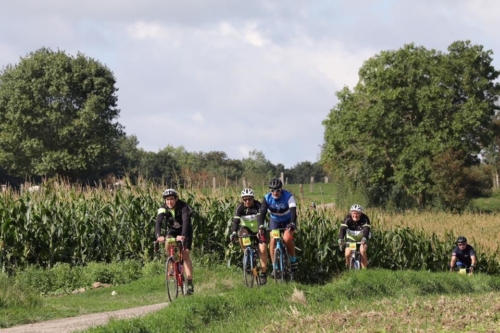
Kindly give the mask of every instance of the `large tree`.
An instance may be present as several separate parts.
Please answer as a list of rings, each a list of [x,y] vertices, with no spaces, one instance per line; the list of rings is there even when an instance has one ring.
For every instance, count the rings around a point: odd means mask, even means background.
[[[322,153],[322,163],[336,174],[363,188],[372,203],[383,203],[391,197],[403,195],[413,199],[421,206],[441,196],[438,187],[442,164],[436,162],[441,154],[457,160],[462,169],[478,163],[478,155],[490,142],[493,135],[492,118],[499,108],[495,104],[500,92],[500,85],[495,82],[500,73],[492,67],[492,51],[485,51],[482,46],[460,41],[449,45],[448,54],[409,44],[396,51],[384,51],[366,61],[359,71],[359,82],[352,91],[346,88],[337,93],[339,101],[323,123],[325,127],[325,140]]]
[[[76,57],[68,55],[64,52],[42,48],[22,58],[17,65],[7,65],[0,73],[0,163],[10,174],[18,176],[51,175],[67,176],[73,179],[88,176],[108,167],[112,164],[118,150],[119,139],[124,135],[121,125],[116,121],[119,115],[114,75],[109,69],[98,61],[78,53]]]

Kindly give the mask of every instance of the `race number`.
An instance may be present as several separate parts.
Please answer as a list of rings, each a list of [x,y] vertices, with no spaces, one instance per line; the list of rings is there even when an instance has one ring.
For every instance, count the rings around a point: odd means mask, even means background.
[[[271,237],[274,238],[281,238],[280,231],[281,230],[276,229],[274,230],[272,230],[271,233]]]
[[[251,243],[250,237],[244,237],[243,239],[242,237],[242,242],[243,246],[249,246]]]

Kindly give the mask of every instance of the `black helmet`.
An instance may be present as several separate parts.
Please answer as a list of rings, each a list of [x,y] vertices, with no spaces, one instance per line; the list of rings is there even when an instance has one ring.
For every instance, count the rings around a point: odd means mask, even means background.
[[[173,189],[166,189],[163,193],[162,195],[165,200],[166,197],[173,196],[174,196],[177,200],[178,196],[177,192]]]
[[[467,238],[463,236],[460,236],[458,237],[456,242],[459,243],[467,243]]]
[[[278,178],[274,178],[270,180],[269,184],[269,188],[272,190],[281,189],[283,185],[282,181]]]

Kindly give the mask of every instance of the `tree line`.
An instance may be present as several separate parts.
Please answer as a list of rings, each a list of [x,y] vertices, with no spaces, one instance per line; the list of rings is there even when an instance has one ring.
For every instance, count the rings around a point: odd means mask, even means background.
[[[383,51],[366,60],[359,71],[359,81],[353,89],[346,87],[337,92],[337,102],[323,122],[325,130],[320,162],[302,162],[287,170],[282,164],[273,165],[257,148],[242,160],[230,159],[223,151],[189,152],[184,148],[168,145],[157,152],[143,151],[135,135],[127,135],[118,120],[119,114],[116,80],[110,69],[96,60],[79,53],[75,56],[45,48],[30,53],[17,64],[5,66],[0,73],[0,182],[14,182],[28,178],[60,176],[75,181],[92,184],[100,180],[128,176],[132,179],[145,178],[158,183],[192,187],[207,186],[215,176],[220,185],[239,183],[243,177],[251,184],[261,184],[284,171],[289,183],[308,183],[311,176],[318,180],[329,174],[342,193],[358,193],[368,205],[399,208],[433,207],[462,211],[472,197],[490,195],[494,181],[498,186],[500,163],[500,124],[498,99],[500,92],[499,73],[492,64],[492,51],[467,41],[458,41],[451,44],[446,53],[408,43],[398,50]]]

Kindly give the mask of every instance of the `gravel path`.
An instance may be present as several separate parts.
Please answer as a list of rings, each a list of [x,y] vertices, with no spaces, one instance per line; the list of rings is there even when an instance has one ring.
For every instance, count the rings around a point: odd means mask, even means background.
[[[64,333],[87,329],[96,326],[106,324],[110,318],[119,319],[126,319],[144,315],[148,313],[156,311],[166,306],[169,303],[161,303],[152,305],[114,311],[90,314],[74,317],[64,318],[24,325],[16,326],[0,330],[1,333],[27,333],[31,332],[35,333],[50,333],[54,332],[59,333]]]

